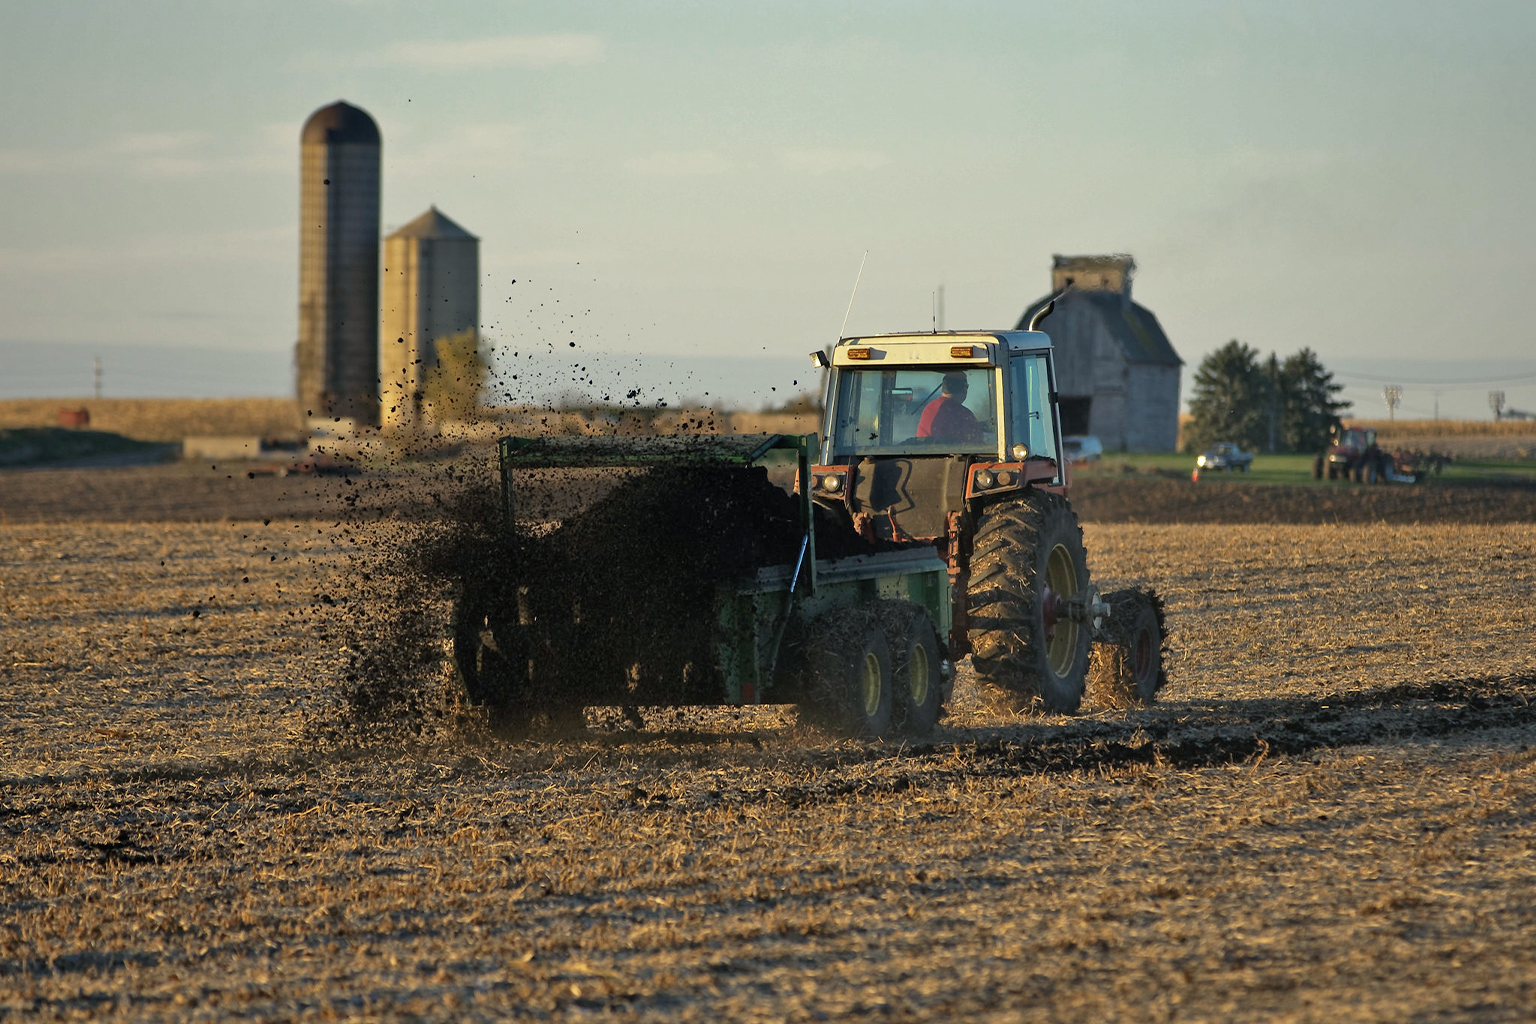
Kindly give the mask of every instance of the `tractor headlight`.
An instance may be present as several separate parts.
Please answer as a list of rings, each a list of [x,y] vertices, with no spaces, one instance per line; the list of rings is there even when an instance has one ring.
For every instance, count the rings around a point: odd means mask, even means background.
[[[1023,461],[1029,457],[1029,450],[1026,444],[1020,443],[1015,443],[1011,449],[1011,455],[1015,461]]]
[[[986,469],[981,469],[976,472],[975,477],[975,481],[978,487],[983,489],[992,487],[996,481],[993,473]]]
[[[840,491],[842,487],[842,474],[829,474],[822,479],[823,489],[831,493],[836,493]]]
[[[1012,484],[1014,477],[1013,473],[1009,471],[1003,470],[996,473],[996,481],[999,486],[1008,486]]]
[[[1197,459],[1197,465],[1202,467],[1206,465],[1207,460],[1205,455],[1200,455]]]

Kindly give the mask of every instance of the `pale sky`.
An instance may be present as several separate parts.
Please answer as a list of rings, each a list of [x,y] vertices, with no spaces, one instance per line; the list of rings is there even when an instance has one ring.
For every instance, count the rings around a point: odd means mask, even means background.
[[[1408,378],[1403,413],[1427,412],[1438,380],[1443,414],[1486,415],[1486,380],[1503,378],[1511,406],[1536,409],[1536,345],[1522,309],[1536,271],[1536,4],[1371,2],[731,3],[458,2],[125,3],[11,0],[0,7],[0,337],[13,393],[59,389],[28,361],[29,343],[124,353],[146,346],[193,350],[200,369],[186,394],[249,393],[249,353],[271,353],[272,394],[284,391],[297,320],[298,129],[312,110],[341,98],[369,110],[383,133],[383,220],[387,231],[434,204],[482,239],[482,319],[489,338],[525,352],[577,340],[576,356],[622,368],[629,353],[687,368],[692,360],[751,359],[722,390],[746,401],[789,390],[807,352],[836,338],[863,253],[870,253],[847,333],[927,329],[937,286],[944,285],[947,327],[1011,327],[1026,304],[1047,290],[1052,253],[1131,252],[1139,265],[1134,296],[1156,313],[1189,368],[1230,337],[1283,355],[1309,344],[1329,366],[1359,375],[1349,396],[1380,409],[1378,375]],[[230,352],[228,381],[219,379],[217,352]]]

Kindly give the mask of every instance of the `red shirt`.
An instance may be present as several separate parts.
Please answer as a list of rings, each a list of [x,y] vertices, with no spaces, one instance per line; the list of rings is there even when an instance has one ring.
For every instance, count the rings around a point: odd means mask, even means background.
[[[965,441],[975,439],[981,432],[979,422],[971,411],[967,409],[959,398],[945,395],[930,401],[923,411],[917,429],[916,437],[945,441]]]

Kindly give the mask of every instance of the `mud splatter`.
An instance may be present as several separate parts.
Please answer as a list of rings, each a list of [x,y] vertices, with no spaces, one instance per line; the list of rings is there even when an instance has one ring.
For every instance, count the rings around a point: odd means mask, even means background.
[[[339,630],[350,656],[338,688],[347,722],[397,726],[413,732],[440,727],[465,712],[449,636],[469,644],[472,628],[455,622],[453,606],[471,607],[499,643],[498,658],[516,666],[516,679],[489,683],[499,700],[535,709],[604,704],[718,703],[724,696],[710,639],[719,586],[765,566],[795,562],[803,536],[797,499],[773,483],[764,468],[657,466],[644,471],[545,471],[518,479],[519,510],[533,516],[508,524],[492,472],[444,471],[429,488],[429,512],[368,527],[369,540],[348,577],[349,600]],[[817,510],[816,541],[822,557],[841,557],[878,550],[823,510]]]

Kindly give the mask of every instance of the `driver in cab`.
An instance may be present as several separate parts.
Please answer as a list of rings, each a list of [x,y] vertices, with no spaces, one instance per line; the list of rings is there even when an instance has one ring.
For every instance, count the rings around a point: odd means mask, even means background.
[[[968,391],[968,381],[965,372],[956,371],[944,374],[940,395],[927,403],[922,412],[916,432],[918,438],[941,442],[965,442],[981,438],[984,432],[977,418],[964,404]]]

